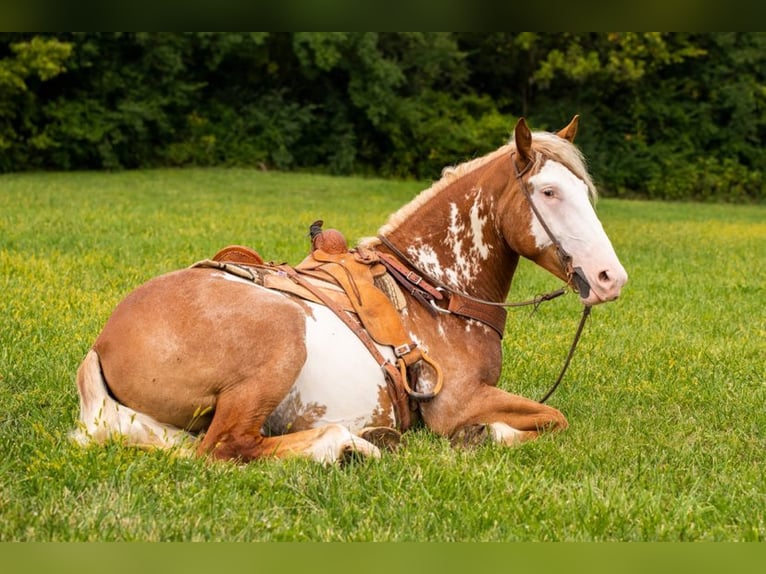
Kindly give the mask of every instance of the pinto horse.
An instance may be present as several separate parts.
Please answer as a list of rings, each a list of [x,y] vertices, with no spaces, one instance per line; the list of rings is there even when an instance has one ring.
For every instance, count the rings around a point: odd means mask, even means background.
[[[128,444],[169,448],[178,446],[212,458],[249,461],[263,457],[303,456],[322,462],[342,460],[350,454],[377,457],[382,447],[397,443],[399,423],[383,370],[354,333],[326,306],[257,285],[213,268],[187,268],[156,277],[133,291],[116,308],[77,371],[81,418],[72,438],[83,444],[122,437]],[[440,180],[390,216],[375,238],[362,239],[360,247],[397,257],[404,266],[438,286],[446,297],[457,292],[477,302],[505,302],[519,258],[526,257],[569,284],[587,307],[616,299],[628,277],[592,207],[597,194],[579,150],[573,144],[578,116],[558,133],[531,132],[523,118],[518,121],[512,141],[487,155],[445,170]],[[407,291],[400,319],[410,337],[441,367],[440,393],[417,404],[417,421],[443,437],[476,437],[510,445],[536,437],[540,432],[567,428],[568,422],[559,410],[495,387],[501,372],[502,324],[450,311],[443,301],[425,306]],[[421,392],[436,386],[434,369],[421,368],[416,384]],[[393,349],[379,345],[379,353],[394,362]]]

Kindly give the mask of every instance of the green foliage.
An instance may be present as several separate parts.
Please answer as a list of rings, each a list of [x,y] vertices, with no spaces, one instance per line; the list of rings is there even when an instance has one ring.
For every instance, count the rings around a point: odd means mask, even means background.
[[[217,464],[114,444],[82,449],[66,439],[79,413],[74,372],[116,304],[137,285],[161,273],[187,266],[232,242],[254,246],[269,259],[299,262],[308,250],[307,227],[319,216],[351,240],[370,235],[423,186],[417,183],[239,169],[172,169],[110,173],[7,174],[0,177],[0,405],[0,541],[720,541],[765,541],[763,452],[766,445],[766,387],[763,383],[766,207],[602,200],[598,213],[631,278],[620,300],[594,309],[568,374],[550,402],[567,414],[570,429],[512,449],[490,444],[470,451],[453,450],[445,440],[422,428],[407,434],[401,449],[376,461],[326,468],[305,460],[261,461],[247,465]],[[575,327],[580,306],[575,297],[565,297],[530,311],[512,311],[507,322],[501,388],[538,399],[555,377]],[[525,260],[514,278],[513,299],[551,290],[559,281]]]
[[[534,128],[556,130],[578,112],[583,118],[579,140],[604,195],[742,202],[764,202],[766,151],[766,33],[484,33],[266,32],[262,33],[0,33],[0,172],[46,169],[116,169],[162,166],[257,166],[261,168],[435,179],[445,166],[493,149],[508,139],[516,119],[524,115]]]
[[[510,139],[514,119],[499,113],[490,98],[476,96],[471,94],[455,98],[440,92],[429,92],[416,99],[409,99],[401,103],[401,108],[397,116],[399,123],[395,126],[385,126],[393,147],[402,151],[382,163],[381,170],[383,174],[403,177],[414,174],[420,179],[437,179],[443,168],[492,151]]]
[[[588,43],[597,50],[583,55],[581,35],[574,41],[562,40],[568,50],[566,59],[551,51],[536,73],[550,82],[547,92],[568,85],[576,89],[587,118],[597,117],[597,122],[580,141],[597,177],[607,195],[727,201],[763,201],[765,184],[762,169],[766,156],[761,142],[766,130],[766,76],[762,58],[766,37],[762,34],[607,34]],[[551,101],[551,108],[560,109],[556,101]]]
[[[40,103],[37,93],[44,83],[66,71],[66,62],[72,51],[72,45],[58,40],[33,37],[28,40],[9,36],[3,48],[7,48],[10,54],[0,60],[0,171],[6,171],[15,167],[16,161],[23,160],[23,148],[28,146],[34,149],[44,148],[52,144],[46,134],[40,128]]]
[[[192,112],[187,118],[185,129],[189,136],[182,141],[171,143],[163,155],[171,165],[193,165],[204,166],[221,165],[242,166],[255,165],[264,166],[269,165],[281,170],[288,170],[296,165],[295,145],[313,118],[312,107],[300,105],[286,100],[282,92],[268,92],[243,105],[237,110],[224,106],[211,107],[206,118]]]
[[[533,80],[548,88],[556,76],[560,75],[580,83],[598,81],[603,84],[633,84],[668,65],[681,63],[688,59],[703,56],[705,52],[680,35],[670,36],[659,33],[635,33],[630,32],[587,35],[572,33],[553,37],[536,33],[526,33],[525,38],[526,49],[533,49],[538,42],[555,42],[554,46],[544,50],[545,54],[533,76]]]
[[[660,169],[653,172],[646,183],[646,192],[649,198],[678,200],[689,199],[700,201],[720,201],[750,203],[757,200],[764,181],[762,170],[750,170],[732,158],[718,158],[704,157],[689,161],[667,161]]]

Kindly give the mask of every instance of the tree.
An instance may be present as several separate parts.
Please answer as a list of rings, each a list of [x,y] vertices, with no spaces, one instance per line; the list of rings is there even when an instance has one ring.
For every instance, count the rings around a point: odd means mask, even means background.
[[[38,97],[42,84],[66,71],[66,64],[72,53],[72,45],[54,38],[28,37],[21,35],[6,35],[0,42],[0,106],[0,170],[17,169],[24,166],[35,149],[44,149],[54,144],[45,134]]]

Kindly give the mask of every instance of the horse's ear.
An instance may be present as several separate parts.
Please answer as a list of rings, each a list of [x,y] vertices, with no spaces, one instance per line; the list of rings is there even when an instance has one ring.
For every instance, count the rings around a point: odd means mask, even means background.
[[[529,163],[532,156],[531,148],[532,142],[532,136],[525,119],[522,117],[518,119],[514,132],[514,140],[516,147],[516,154],[515,159],[517,167],[519,171],[523,170]]]
[[[577,131],[579,120],[579,115],[575,115],[568,125],[557,133],[558,136],[569,141],[571,143],[573,142]]]

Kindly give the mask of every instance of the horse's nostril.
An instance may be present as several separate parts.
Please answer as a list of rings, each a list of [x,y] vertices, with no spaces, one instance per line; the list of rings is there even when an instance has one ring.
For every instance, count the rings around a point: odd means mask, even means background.
[[[598,276],[600,282],[605,283],[610,281],[610,277],[607,271],[601,271]]]

